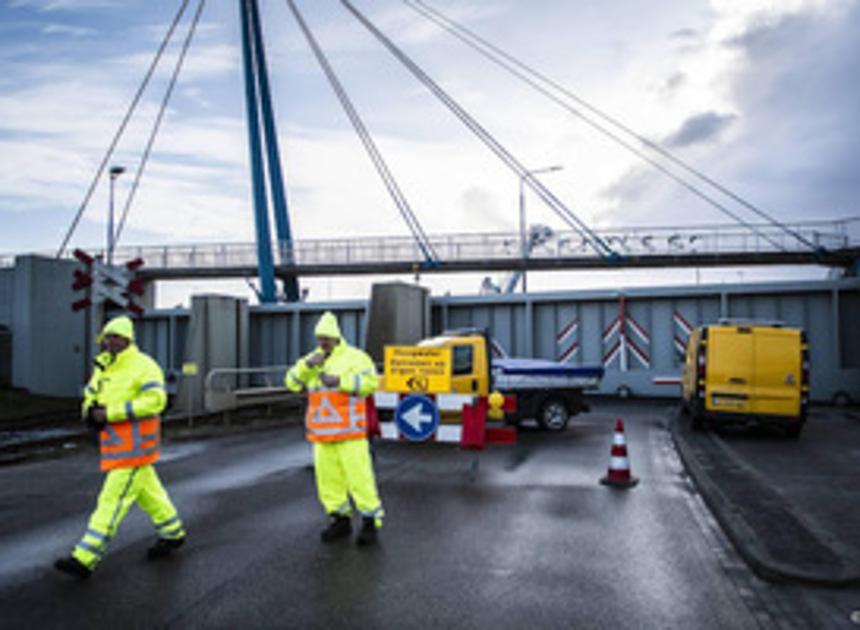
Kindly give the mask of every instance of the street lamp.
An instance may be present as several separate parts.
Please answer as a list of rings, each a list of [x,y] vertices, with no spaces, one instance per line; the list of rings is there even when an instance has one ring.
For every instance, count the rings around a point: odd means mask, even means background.
[[[523,267],[522,274],[522,292],[527,293],[526,274],[527,261],[529,257],[529,245],[527,241],[527,235],[525,209],[525,199],[524,188],[525,180],[537,174],[560,171],[564,168],[561,164],[537,169],[526,171],[520,176],[519,183],[519,210],[521,251]]]
[[[106,257],[106,261],[108,265],[112,264],[114,245],[114,182],[121,174],[125,172],[125,168],[121,166],[112,166],[109,171],[110,179],[109,217],[108,218]]]

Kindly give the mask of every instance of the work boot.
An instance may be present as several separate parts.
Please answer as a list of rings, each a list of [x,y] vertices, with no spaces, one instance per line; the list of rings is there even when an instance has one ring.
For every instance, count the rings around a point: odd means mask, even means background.
[[[54,568],[61,572],[79,579],[86,579],[92,574],[92,570],[72,556],[57,559],[54,564]]]
[[[185,541],[184,535],[182,538],[173,539],[161,538],[159,537],[156,542],[147,551],[147,558],[151,560],[161,558],[168,556],[181,547]]]
[[[322,542],[332,542],[344,537],[348,537],[351,533],[351,522],[349,517],[338,514],[332,514],[330,524],[321,534],[321,538]]]
[[[375,519],[374,517],[362,517],[362,527],[356,539],[356,544],[361,547],[375,544],[377,540],[377,529]]]

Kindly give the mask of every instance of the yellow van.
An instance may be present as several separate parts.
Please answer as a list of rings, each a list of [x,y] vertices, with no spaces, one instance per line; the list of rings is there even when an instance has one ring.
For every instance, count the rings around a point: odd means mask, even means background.
[[[692,332],[688,341],[682,379],[683,408],[692,418],[693,428],[701,428],[705,425],[739,424],[754,425],[766,424],[782,426],[789,436],[798,437],[806,420],[809,397],[809,362],[806,335],[802,330],[783,326],[778,323],[762,323],[734,320],[720,320],[719,324],[698,327]]]

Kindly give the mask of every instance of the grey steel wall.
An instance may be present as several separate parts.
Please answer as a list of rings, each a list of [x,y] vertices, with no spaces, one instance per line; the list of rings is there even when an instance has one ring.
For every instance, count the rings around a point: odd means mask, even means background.
[[[787,325],[803,327],[810,338],[812,395],[815,400],[829,400],[838,392],[847,392],[854,401],[860,400],[860,316],[860,283],[855,278],[836,281],[750,285],[723,285],[536,294],[524,301],[523,296],[455,297],[436,298],[435,329],[475,326],[487,327],[507,354],[564,361],[574,365],[604,365],[607,371],[600,391],[604,393],[618,392],[622,387],[643,395],[676,395],[677,387],[654,384],[655,378],[679,375],[683,361],[683,350],[690,327],[715,322],[722,317],[780,320]]]
[[[366,304],[362,301],[343,301],[345,302],[286,305],[263,305],[252,307],[250,315],[250,346],[249,367],[259,367],[290,364],[313,349],[314,338],[313,331],[318,319],[325,310],[331,310],[337,313],[344,336],[351,344],[363,346]],[[149,311],[137,323],[138,345],[146,352],[152,355],[164,369],[171,392],[180,377],[190,322],[189,309],[166,309]]]
[[[654,384],[654,378],[679,375],[688,328],[717,321],[721,317],[776,319],[807,330],[811,349],[812,396],[816,400],[828,400],[841,390],[860,402],[860,314],[860,279],[844,279],[831,281],[629,289],[621,291],[570,291],[525,295],[438,297],[432,299],[432,331],[461,327],[487,327],[503,351],[512,356],[528,356],[563,361],[575,365],[605,365],[607,372],[600,392],[614,393],[624,386],[637,395],[676,396],[677,387]],[[312,349],[314,324],[325,309],[337,312],[346,338],[352,343],[363,346],[367,304],[362,301],[251,307],[250,323],[250,366],[286,365]],[[149,312],[139,326],[140,343],[174,375],[181,368],[183,337],[187,328],[187,310]],[[613,326],[621,314],[621,297],[624,302],[624,320]],[[621,329],[626,342],[621,345]]]

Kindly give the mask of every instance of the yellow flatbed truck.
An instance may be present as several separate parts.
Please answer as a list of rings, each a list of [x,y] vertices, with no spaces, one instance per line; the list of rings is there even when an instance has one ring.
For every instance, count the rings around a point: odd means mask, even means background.
[[[582,394],[584,390],[597,388],[605,372],[602,366],[572,366],[551,361],[492,357],[490,340],[486,331],[478,329],[460,329],[444,332],[438,336],[423,340],[416,345],[420,348],[451,348],[451,393],[486,397],[496,390],[507,399],[516,398],[516,411],[506,412],[505,419],[508,423],[517,424],[526,419],[535,419],[542,429],[550,431],[563,431],[572,416],[588,409]]]

